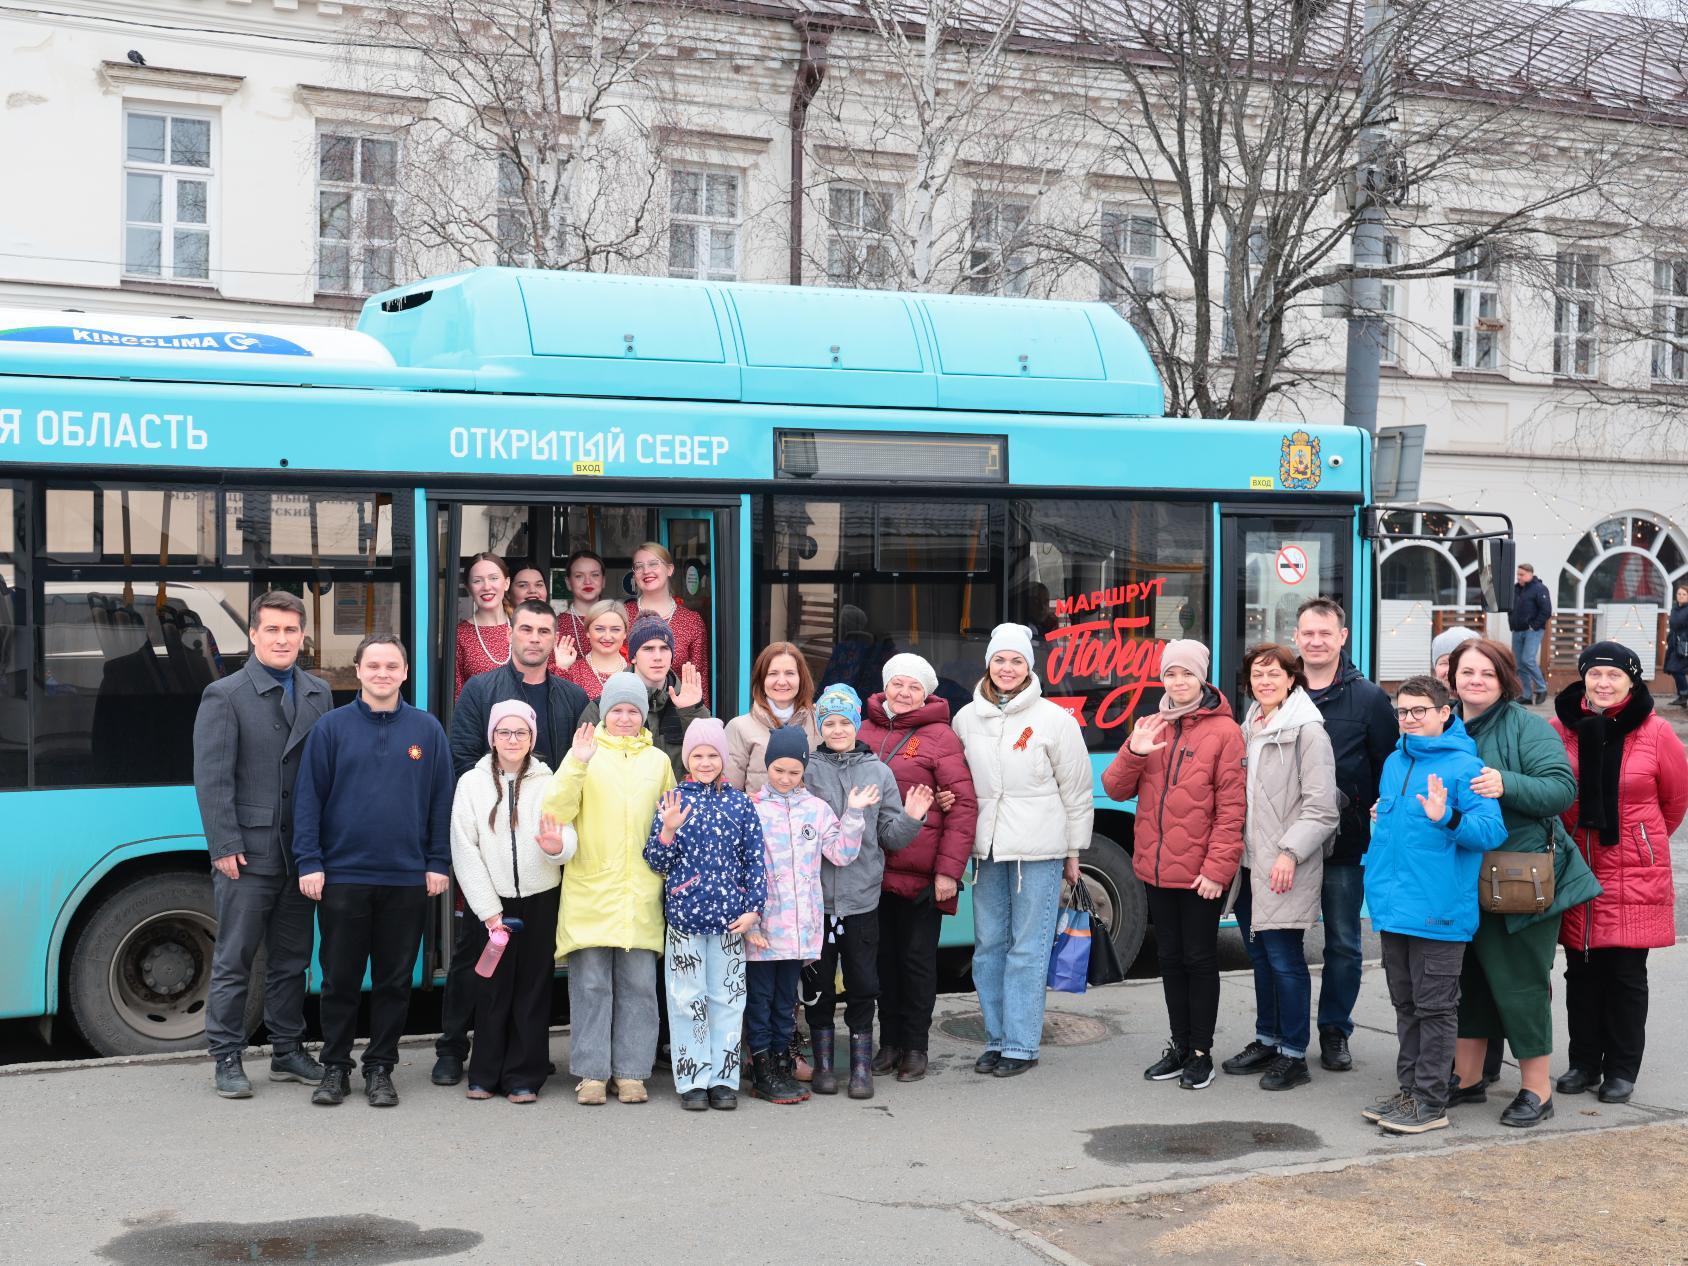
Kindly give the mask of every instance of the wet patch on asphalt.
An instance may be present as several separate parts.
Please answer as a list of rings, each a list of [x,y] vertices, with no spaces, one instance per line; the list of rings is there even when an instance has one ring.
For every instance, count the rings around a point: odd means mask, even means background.
[[[1168,1160],[1225,1161],[1260,1152],[1291,1152],[1315,1150],[1324,1146],[1319,1135],[1304,1127],[1277,1122],[1251,1121],[1212,1121],[1184,1124],[1147,1123],[1115,1125],[1092,1130],[1084,1151],[1093,1159],[1116,1165],[1152,1163]]]
[[[421,1229],[416,1223],[366,1214],[261,1223],[207,1222],[141,1226],[117,1236],[99,1250],[99,1257],[128,1266],[196,1266],[240,1262],[325,1262],[361,1266],[379,1266],[458,1255],[482,1243],[480,1233],[450,1228]]]

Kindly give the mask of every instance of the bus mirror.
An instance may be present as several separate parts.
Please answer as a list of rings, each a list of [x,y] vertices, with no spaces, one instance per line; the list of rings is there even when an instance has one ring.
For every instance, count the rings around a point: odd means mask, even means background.
[[[1488,611],[1498,613],[1510,612],[1513,604],[1513,583],[1516,571],[1516,541],[1509,537],[1494,537],[1483,542],[1483,562],[1478,575],[1485,607]]]

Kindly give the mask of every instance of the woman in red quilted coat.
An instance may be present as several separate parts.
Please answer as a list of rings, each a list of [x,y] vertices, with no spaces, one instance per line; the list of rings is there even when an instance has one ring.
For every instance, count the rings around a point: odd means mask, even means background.
[[[1217,936],[1224,895],[1241,864],[1246,806],[1245,743],[1227,699],[1205,680],[1211,659],[1206,647],[1192,640],[1173,640],[1163,647],[1160,672],[1164,693],[1158,713],[1137,719],[1128,741],[1103,776],[1103,787],[1114,800],[1137,798],[1133,865],[1146,887],[1171,1027],[1171,1041],[1160,1059],[1144,1072],[1149,1080],[1178,1080],[1184,1089],[1202,1089],[1213,1081],[1212,1046],[1219,1002]]]
[[[1600,1101],[1620,1104],[1631,1097],[1642,1059],[1648,1002],[1647,950],[1675,944],[1674,897],[1669,839],[1688,811],[1688,754],[1671,726],[1656,714],[1638,656],[1619,642],[1599,642],[1584,650],[1577,661],[1582,679],[1557,695],[1555,726],[1578,780],[1579,797],[1561,817],[1603,888],[1600,897],[1565,911],[1559,941],[1565,947],[1570,1069],[1555,1082],[1559,1093],[1578,1094],[1598,1085]]]
[[[933,667],[919,655],[904,652],[888,659],[883,670],[884,691],[867,700],[858,737],[890,768],[904,797],[916,785],[927,786],[944,798],[927,815],[922,831],[903,850],[887,853],[879,912],[880,1044],[872,1071],[905,1082],[920,1080],[927,1073],[929,1033],[936,999],[938,944],[942,915],[956,913],[960,881],[973,849],[978,804],[962,744],[951,727],[949,703],[933,694],[938,681]]]

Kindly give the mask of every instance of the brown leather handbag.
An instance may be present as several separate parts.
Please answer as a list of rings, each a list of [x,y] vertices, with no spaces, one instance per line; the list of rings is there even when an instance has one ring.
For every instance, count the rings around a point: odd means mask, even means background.
[[[1479,904],[1482,911],[1497,914],[1541,914],[1551,906],[1555,895],[1555,841],[1550,823],[1548,829],[1548,848],[1546,852],[1489,851],[1483,854],[1479,874]]]

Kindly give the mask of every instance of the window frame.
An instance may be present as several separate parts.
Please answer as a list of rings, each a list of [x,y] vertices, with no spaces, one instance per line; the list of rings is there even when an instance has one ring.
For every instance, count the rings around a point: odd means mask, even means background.
[[[707,163],[675,162],[669,165],[669,188],[666,275],[676,278],[727,282],[742,280],[744,255],[743,246],[744,209],[747,174],[742,168]],[[731,177],[734,183],[734,204],[731,216],[710,214],[709,179],[713,177]],[[699,176],[699,209],[696,213],[676,211],[675,206],[676,177]],[[674,261],[675,229],[688,226],[693,232],[694,265],[691,269],[678,268]],[[733,252],[732,270],[712,268],[710,262],[715,233],[730,230]]]
[[[1148,301],[1160,293],[1161,268],[1164,261],[1166,237],[1164,229],[1152,208],[1132,203],[1104,203],[1100,213],[1101,250],[1108,265],[1099,276],[1098,298],[1122,312],[1135,326],[1148,318]],[[1147,254],[1131,249],[1137,226],[1145,222],[1149,229],[1151,253]],[[1130,288],[1122,289],[1115,277],[1116,266],[1120,275],[1130,280]],[[1146,287],[1139,274],[1148,273]]]
[[[403,139],[396,132],[325,122],[317,126],[315,195],[317,214],[317,231],[315,237],[315,282],[317,293],[359,297],[389,289],[398,283],[398,173],[403,153]],[[373,185],[363,179],[365,142],[392,144],[392,184]],[[327,179],[323,173],[325,142],[331,139],[353,142],[353,177],[349,180]],[[343,193],[350,202],[348,232],[344,238],[326,238],[323,234],[325,222],[322,210],[324,197],[327,193]],[[368,203],[372,197],[383,197],[389,205],[392,235],[388,240],[374,237],[367,232],[369,222]],[[347,253],[346,286],[331,285],[323,264],[325,247],[344,245]],[[368,265],[369,252],[384,249],[390,252],[390,269],[384,285],[371,286]]]
[[[1597,380],[1600,372],[1600,338],[1598,309],[1601,260],[1596,252],[1585,250],[1568,250],[1555,253],[1553,370],[1556,377],[1580,380]]]
[[[893,185],[861,181],[836,180],[828,182],[826,207],[823,214],[827,222],[825,275],[827,286],[879,289],[890,288],[895,242],[891,227],[896,214],[897,188]],[[854,194],[856,212],[853,223],[842,222],[834,213],[834,200],[838,193]],[[834,250],[849,256],[850,268],[842,273],[834,267]],[[871,206],[879,207],[879,228],[867,223],[867,210]],[[876,268],[869,260],[876,249],[882,262]]]
[[[1450,317],[1450,360],[1453,369],[1484,372],[1500,370],[1500,329],[1482,330],[1479,324],[1485,320],[1504,323],[1501,313],[1502,291],[1498,267],[1490,250],[1485,245],[1456,253],[1452,305]],[[1460,323],[1462,295],[1467,319]]]
[[[215,289],[219,283],[220,235],[218,228],[220,205],[218,187],[219,112],[198,107],[124,101],[119,140],[123,191],[118,203],[121,249],[120,273],[123,279],[185,285]],[[176,119],[207,124],[206,167],[171,162],[171,136]],[[130,157],[130,123],[134,117],[163,118],[165,126],[163,159],[155,161]],[[156,177],[159,181],[159,218],[156,222],[133,219],[130,213],[130,183],[133,176]],[[204,276],[177,274],[176,233],[202,231],[206,240]],[[152,271],[136,267],[131,258],[129,239],[131,230],[158,232],[158,267]],[[176,219],[180,204],[179,189],[183,182],[199,182],[205,186],[204,222]]]
[[[1219,301],[1222,316],[1221,327],[1221,355],[1233,359],[1237,354],[1236,335],[1233,317],[1229,302],[1229,293],[1231,276],[1229,242],[1223,261],[1222,284]],[[1259,283],[1259,272],[1263,270],[1268,244],[1268,221],[1256,220],[1250,223],[1248,230],[1248,249],[1251,265],[1250,271],[1251,279],[1249,288],[1251,295]],[[1257,354],[1263,356],[1266,348],[1262,343]],[[1257,253],[1254,246],[1257,239],[1260,245]]]
[[[1034,199],[1018,194],[989,194],[975,191],[970,206],[965,288],[970,293],[1003,297],[1029,297],[1030,279],[1036,264],[1030,244],[1022,240],[1031,226],[1034,207]],[[1004,238],[1001,221],[1003,212],[1011,207],[1020,213],[1020,220]],[[980,231],[983,223],[989,232]]]
[[[1653,333],[1650,350],[1650,379],[1657,384],[1675,386],[1688,385],[1688,256],[1654,256],[1652,289]],[[1660,286],[1661,276],[1668,271],[1669,277],[1665,287]]]

